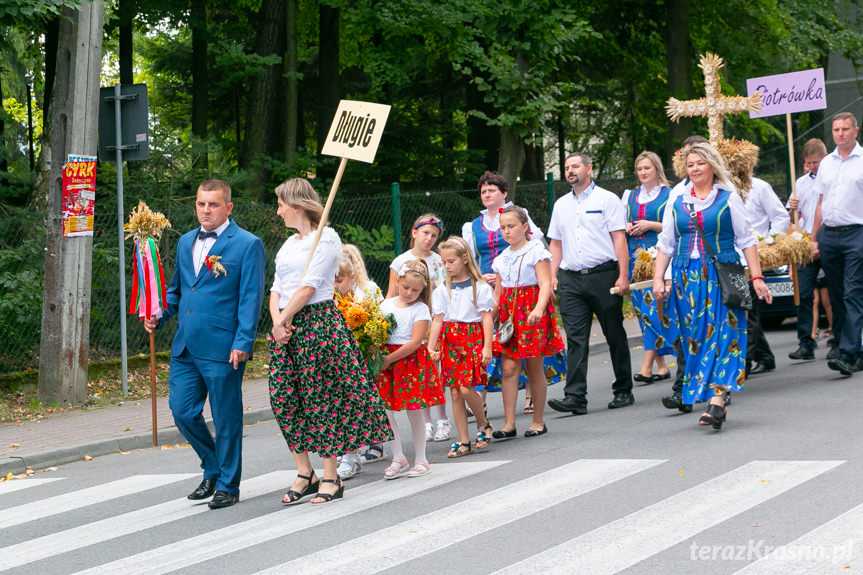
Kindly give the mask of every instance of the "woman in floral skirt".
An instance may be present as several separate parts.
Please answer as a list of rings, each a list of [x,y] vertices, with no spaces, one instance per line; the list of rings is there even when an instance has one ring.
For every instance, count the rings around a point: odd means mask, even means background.
[[[343,496],[343,486],[337,474],[336,456],[355,449],[389,440],[393,437],[384,408],[353,335],[333,299],[335,270],[341,255],[341,242],[335,231],[328,227],[324,228],[308,269],[303,272],[323,210],[318,194],[305,179],[295,178],[284,182],[276,188],[279,215],[288,227],[297,230],[284,244],[277,254],[275,278],[271,289],[270,308],[273,324],[270,364],[270,401],[277,422],[293,455],[299,474],[283,499],[284,504],[295,503],[307,495],[316,494],[311,503],[325,503]],[[323,477],[319,482],[309,459],[309,451],[319,453],[324,463]]]

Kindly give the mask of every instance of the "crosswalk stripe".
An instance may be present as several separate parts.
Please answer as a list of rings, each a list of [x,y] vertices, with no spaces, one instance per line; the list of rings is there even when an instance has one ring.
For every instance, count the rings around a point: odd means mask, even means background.
[[[736,573],[743,575],[786,575],[847,572],[845,565],[859,569],[863,564],[863,505],[859,505],[845,513],[807,533],[790,543],[773,549],[769,553]]]
[[[429,476],[418,479],[400,479],[396,481],[378,481],[348,490],[344,500],[319,506],[305,503],[278,511],[178,542],[140,553],[82,571],[77,575],[114,574],[135,575],[159,575],[236,552],[281,537],[406,497],[486,471],[509,462],[504,460],[484,462],[462,462],[455,464],[433,466],[433,471]]]
[[[5,481],[5,482],[0,483],[0,495],[5,495],[13,492],[46,484],[62,480],[65,478],[28,478],[26,479]]]
[[[205,502],[190,501],[184,497],[150,507],[115,516],[77,527],[26,541],[0,549],[0,571],[19,566],[49,557],[106,541],[205,512],[209,510]],[[282,489],[293,481],[295,473],[284,470],[270,473],[242,481],[240,499],[247,500]]]
[[[579,460],[574,462],[407,521],[348,541],[342,544],[261,571],[257,575],[278,575],[297,572],[306,575],[344,570],[356,573],[377,573],[523,518],[662,463],[665,460]],[[554,493],[554,498],[545,497],[549,493]],[[398,551],[409,549],[407,554]]]
[[[0,529],[4,529],[27,522],[70,511],[158,487],[198,475],[199,474],[160,474],[158,475],[138,475],[80,490],[70,492],[3,510],[0,525]]]
[[[556,546],[497,571],[495,575],[550,573],[570,573],[573,565],[577,565],[578,573],[593,575],[612,574],[632,566],[703,531],[836,467],[845,461],[754,461],[736,469]]]

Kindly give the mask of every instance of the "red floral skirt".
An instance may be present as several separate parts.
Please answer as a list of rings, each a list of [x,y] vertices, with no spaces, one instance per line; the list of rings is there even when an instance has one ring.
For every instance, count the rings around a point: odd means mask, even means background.
[[[399,360],[394,364],[381,371],[376,380],[379,393],[387,409],[395,411],[423,409],[446,402],[436,366],[431,360],[425,346],[421,346],[418,350],[407,357]],[[386,344],[382,348],[387,353],[391,353],[402,346]]]
[[[482,364],[483,330],[481,323],[444,322],[441,337],[440,347],[441,375],[442,384],[447,387],[473,386],[486,385],[488,377],[487,369]]]
[[[514,333],[511,339],[505,344],[500,344],[496,333],[493,344],[493,352],[495,356],[501,355],[515,359],[550,356],[564,350],[564,343],[556,323],[554,305],[549,299],[545,312],[539,322],[534,326],[527,325],[527,318],[535,306],[539,295],[539,286],[523,286],[518,288],[502,288],[499,301],[499,319],[502,323],[513,315]]]

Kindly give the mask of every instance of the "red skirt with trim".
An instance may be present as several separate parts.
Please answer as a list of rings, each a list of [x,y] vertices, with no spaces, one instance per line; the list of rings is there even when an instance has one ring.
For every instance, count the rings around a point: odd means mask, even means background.
[[[473,387],[487,384],[488,375],[486,367],[482,365],[483,332],[482,323],[444,322],[440,340],[441,382],[446,387]]]
[[[502,288],[499,301],[499,321],[503,322],[513,315],[514,335],[506,344],[500,344],[496,333],[493,344],[493,352],[495,356],[501,355],[515,359],[550,356],[564,350],[564,343],[557,325],[554,304],[549,300],[545,312],[539,322],[533,326],[527,325],[527,318],[537,303],[539,292],[539,286],[523,286],[518,288]]]
[[[422,346],[412,354],[381,371],[375,381],[382,399],[387,409],[395,411],[424,409],[436,405],[445,403],[445,398],[436,366],[430,358],[426,347]],[[386,344],[382,349],[387,353],[391,353],[402,346]]]

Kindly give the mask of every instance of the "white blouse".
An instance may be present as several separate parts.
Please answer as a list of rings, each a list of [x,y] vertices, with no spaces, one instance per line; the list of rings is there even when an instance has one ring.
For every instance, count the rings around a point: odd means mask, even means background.
[[[499,217],[501,213],[497,212],[490,214],[487,208],[480,211],[482,225],[490,232],[497,231],[500,227]],[[463,223],[462,232],[462,237],[467,243],[474,257],[476,257],[474,236],[473,231],[473,221]],[[544,236],[542,231],[531,219],[527,209],[524,209],[528,219],[528,223],[531,233],[531,239],[541,240]],[[503,207],[505,208],[513,205],[513,202],[506,202]]]
[[[735,237],[735,246],[740,250],[757,244],[757,240],[751,231],[743,201],[737,193],[732,191],[727,198]],[[672,202],[676,202],[676,197],[670,198],[663,215],[663,227],[658,238],[657,248],[670,257],[675,257],[677,239]],[[690,193],[692,186],[690,182],[681,193],[683,203],[687,204],[688,209],[699,212],[711,206],[715,200],[719,189],[715,184],[705,199],[699,199]],[[696,259],[701,257],[696,242],[690,255],[690,259]]]
[[[428,306],[424,303],[417,301],[413,304],[404,308],[399,308],[394,305],[398,298],[394,297],[385,300],[380,306],[381,312],[384,316],[391,313],[394,315],[397,325],[389,337],[387,343],[393,345],[403,345],[411,340],[412,333],[414,324],[418,321],[430,321],[431,317]]]
[[[531,286],[538,285],[538,279],[535,270],[535,265],[539,262],[545,260],[551,261],[552,255],[539,240],[531,240],[515,252],[509,247],[496,257],[492,264],[492,269],[501,277],[501,287],[508,288]],[[521,265],[520,276],[519,275],[519,265]]]
[[[432,297],[432,308],[434,317],[443,313],[443,320],[447,322],[472,323],[477,323],[481,321],[481,312],[492,311],[495,303],[492,288],[485,282],[476,282],[476,304],[474,304],[474,292],[470,279],[463,282],[453,282],[451,286],[451,297],[445,284],[434,291]]]
[[[297,233],[287,239],[280,249],[275,259],[275,274],[271,292],[280,294],[279,308],[284,309],[300,285],[312,287],[316,290],[306,305],[333,299],[335,275],[342,253],[341,242],[337,233],[331,227],[325,227],[306,274],[300,281],[304,267],[310,251],[315,234],[311,233],[300,239]]]
[[[442,259],[440,255],[434,252],[424,258],[419,258],[409,250],[396,257],[391,264],[389,268],[397,273],[403,264],[411,260],[422,259],[428,267],[433,289],[439,287],[444,284],[445,278],[445,271]]]

